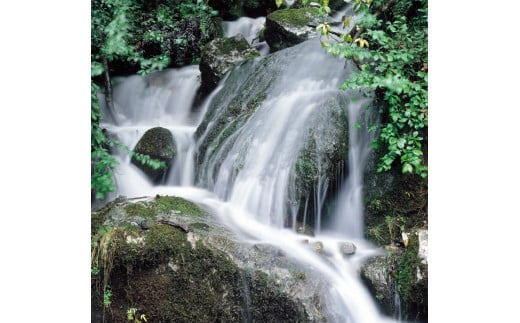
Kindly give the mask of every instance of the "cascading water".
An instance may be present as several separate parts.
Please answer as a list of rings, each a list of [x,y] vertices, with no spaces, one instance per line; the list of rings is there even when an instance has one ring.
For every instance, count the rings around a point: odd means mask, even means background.
[[[177,147],[177,152],[169,177],[163,185],[154,187],[126,157],[118,156],[120,164],[116,170],[117,194],[130,197],[160,194],[178,195],[210,207],[223,223],[244,236],[276,246],[305,266],[318,272],[329,283],[329,289],[322,292],[326,305],[324,309],[328,321],[360,323],[393,321],[380,314],[373,299],[358,277],[358,269],[364,258],[376,253],[362,238],[362,222],[350,218],[362,218],[360,186],[362,169],[371,138],[356,134],[353,125],[369,100],[360,95],[337,90],[342,81],[352,72],[344,68],[344,62],[323,53],[318,41],[314,39],[280,52],[245,63],[233,69],[197,112],[190,111],[198,84],[198,70],[196,66],[160,72],[147,77],[132,76],[123,80],[114,87],[115,111],[104,111],[105,118],[102,126],[132,149],[142,134],[151,127],[162,126],[172,131]],[[348,115],[350,122],[348,183],[340,194],[339,208],[334,214],[335,235],[321,234],[322,217],[321,212],[328,187],[329,169],[338,174],[338,169],[332,167],[330,158],[325,158],[338,143],[324,140],[332,136],[327,125],[332,116]],[[301,244],[301,235],[295,232],[295,223],[301,209],[307,217],[309,199],[296,184],[305,166],[317,170],[317,177],[313,181],[316,237],[308,237],[311,243],[319,240],[330,253],[325,258]],[[339,247],[345,236],[356,240],[356,254],[346,259]],[[316,164],[302,162],[301,155],[304,150],[315,157]]]
[[[269,48],[268,44],[264,41],[260,42],[259,35],[260,31],[264,28],[266,17],[249,18],[251,17],[241,17],[235,21],[224,21],[223,23],[224,37],[233,37],[239,34],[243,35],[250,45],[251,45],[260,52],[261,55],[265,55],[269,53]]]

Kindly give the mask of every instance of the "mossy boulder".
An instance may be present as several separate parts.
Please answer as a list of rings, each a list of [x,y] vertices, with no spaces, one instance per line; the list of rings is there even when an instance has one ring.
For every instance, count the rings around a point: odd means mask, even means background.
[[[317,310],[323,307],[320,291],[328,290],[323,279],[309,268],[305,268],[273,246],[265,244],[242,242],[231,232],[219,224],[211,214],[194,204],[181,198],[169,196],[159,196],[130,202],[122,197],[108,204],[100,211],[92,213],[93,224],[92,239],[92,322],[100,322],[104,315],[107,322],[127,322],[127,311],[132,310],[145,315],[150,322],[212,322],[216,320],[223,322],[321,322],[326,320],[325,314]],[[139,218],[151,220],[155,223],[145,230],[134,222]],[[111,294],[109,306],[103,307],[103,297],[109,290]],[[131,205],[142,205],[137,208]]]
[[[236,64],[243,61],[260,56],[259,52],[250,46],[246,39],[242,35],[238,35],[230,38],[217,38],[205,45],[202,51],[201,61],[199,66],[201,73],[201,80],[200,95],[204,96],[208,94],[214,89],[225,74]]]
[[[164,162],[169,166],[173,160],[176,149],[175,148],[173,136],[169,129],[159,127],[155,127],[145,132],[134,148],[133,151],[140,154],[147,155],[151,158],[157,160]],[[159,182],[166,173],[168,169],[153,169],[150,165],[143,163],[133,156],[132,163],[139,167],[153,182]]]
[[[243,140],[254,136],[243,125],[252,120],[258,108],[275,113],[274,109],[287,109],[283,100],[278,105],[277,100],[300,90],[293,84],[302,64],[318,62],[312,58],[322,58],[322,50],[317,39],[312,39],[297,45],[259,58],[238,64],[230,73],[222,87],[213,97],[208,106],[206,115],[195,133],[199,146],[196,165],[197,183],[204,187],[211,187],[217,183],[219,174],[225,174],[232,182],[245,166],[245,154],[237,153],[237,158],[229,158],[231,150],[235,153],[248,147],[251,141]],[[349,138],[348,130],[349,124],[345,107],[355,98],[334,87],[325,95],[316,95],[311,91],[309,100],[301,104],[312,102],[313,108],[306,119],[304,129],[299,129],[297,135],[301,137],[297,145],[292,145],[296,152],[289,158],[291,165],[288,192],[287,210],[298,212],[297,220],[301,223],[309,224],[310,215],[304,222],[304,209],[313,210],[314,190],[320,178],[324,176],[328,178],[327,200],[332,200],[346,164]],[[320,80],[331,77],[331,73],[325,71],[326,63],[321,64],[322,69],[316,69],[301,78],[311,77]],[[341,63],[337,71],[344,73],[335,80],[345,79],[348,72]],[[287,212],[285,225],[292,226],[293,217]],[[324,208],[328,206],[319,205]]]
[[[299,9],[286,9],[278,10],[270,14],[266,18],[266,27],[264,33],[264,37],[272,52],[278,51],[285,48],[293,46],[306,40],[317,36],[318,35],[315,28],[310,26],[316,26],[319,22],[320,16],[317,8],[301,8]]]

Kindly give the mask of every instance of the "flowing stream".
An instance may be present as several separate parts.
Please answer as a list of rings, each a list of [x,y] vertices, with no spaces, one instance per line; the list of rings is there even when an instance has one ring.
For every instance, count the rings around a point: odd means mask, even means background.
[[[171,169],[161,185],[153,185],[125,154],[116,155],[119,164],[115,172],[117,189],[113,196],[123,195],[127,197],[152,196],[159,194],[181,196],[211,208],[223,223],[245,238],[272,244],[280,248],[287,254],[296,255],[301,263],[319,272],[329,283],[329,290],[323,292],[327,301],[326,316],[332,322],[373,323],[394,321],[380,313],[374,300],[359,278],[359,267],[364,260],[377,252],[363,238],[362,173],[371,140],[370,133],[356,130],[355,123],[368,122],[369,115],[364,110],[370,100],[361,95],[337,90],[341,83],[352,72],[350,68],[344,68],[344,62],[324,53],[315,39],[276,53],[266,55],[235,67],[201,105],[194,110],[192,106],[200,82],[198,65],[158,72],[146,77],[132,76],[116,80],[114,87],[115,111],[108,111],[103,107],[104,118],[102,127],[132,149],[146,130],[159,125],[172,131],[177,151]],[[332,167],[324,156],[338,142],[330,142],[329,117],[323,117],[328,112],[348,116],[349,142],[347,176],[339,185],[335,210],[329,213],[328,225],[324,224],[323,212],[327,193],[331,187],[327,170]],[[295,182],[299,154],[311,138],[318,172],[312,191],[312,202],[300,200]],[[295,230],[296,220],[302,209],[305,216],[313,217],[315,235],[310,242],[320,241],[329,252],[327,260],[301,244],[301,236]],[[265,20],[240,20],[226,25],[227,33],[247,31],[245,37],[251,42],[258,31],[254,24]],[[357,247],[356,254],[348,258],[343,256],[339,247],[343,241],[354,241]],[[231,103],[244,100],[239,117],[231,120],[227,114]],[[314,211],[307,210],[312,203]],[[257,96],[263,100],[254,101]]]

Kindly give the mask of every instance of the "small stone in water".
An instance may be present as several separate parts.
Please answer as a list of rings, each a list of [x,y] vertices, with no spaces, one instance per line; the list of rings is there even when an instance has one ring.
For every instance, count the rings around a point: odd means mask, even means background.
[[[356,247],[354,243],[350,242],[342,242],[340,245],[340,249],[343,254],[346,255],[350,255],[355,253],[356,249]]]

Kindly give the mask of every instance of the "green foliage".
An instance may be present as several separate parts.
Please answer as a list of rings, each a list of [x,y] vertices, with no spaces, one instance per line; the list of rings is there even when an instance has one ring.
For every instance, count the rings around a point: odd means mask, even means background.
[[[200,22],[203,33],[207,36],[208,19],[218,14],[202,0],[194,0],[186,1],[172,0],[150,3],[138,0],[91,0],[91,157],[91,189],[97,199],[103,199],[107,193],[115,190],[113,179],[113,171],[118,163],[110,153],[109,148],[115,148],[123,150],[142,163],[155,169],[164,168],[168,165],[164,162],[153,159],[146,155],[135,153],[120,143],[108,138],[99,125],[102,118],[97,94],[101,89],[94,81],[104,74],[107,64],[116,61],[126,62],[139,66],[138,74],[145,75],[157,70],[161,70],[169,66],[171,60],[169,56],[165,54],[166,49],[162,47],[162,53],[151,57],[146,57],[140,45],[140,41],[155,41],[164,46],[164,40],[168,31],[173,30],[177,21],[193,18],[197,18]],[[175,45],[186,45],[188,40],[181,38],[176,38]]]
[[[334,56],[345,59],[352,59],[361,69],[344,82],[341,88],[355,90],[370,91],[376,94],[375,106],[379,107],[383,117],[380,134],[373,146],[377,148],[382,146],[385,150],[378,166],[378,172],[388,171],[394,166],[394,162],[399,159],[402,173],[414,173],[426,178],[427,172],[423,152],[424,135],[428,125],[428,96],[427,5],[426,0],[415,0],[411,2],[404,0],[373,3],[369,0],[356,0],[355,9],[362,15],[352,32],[338,36],[330,34],[330,27],[325,21],[316,28],[328,39],[332,37],[333,41],[322,41],[322,46]],[[310,4],[320,6],[322,14],[326,16],[326,1]],[[374,131],[376,126],[371,125],[369,130]],[[343,24],[350,25],[350,19]]]
[[[99,121],[102,119],[97,94],[99,88],[95,83],[91,81],[91,162],[92,166],[91,173],[91,189],[95,194],[95,199],[103,199],[106,193],[114,191],[115,187],[113,183],[113,170],[117,163],[114,157],[112,157],[107,148],[108,140],[99,125]],[[92,64],[92,72],[94,76],[97,76],[93,73],[100,73],[100,64]]]
[[[103,302],[105,307],[109,307],[111,304],[112,291],[111,290],[110,285],[107,285],[105,290],[103,298]]]
[[[143,322],[147,322],[146,316],[143,314],[138,314],[138,309],[132,307],[127,310],[127,320],[132,322],[139,323]]]

